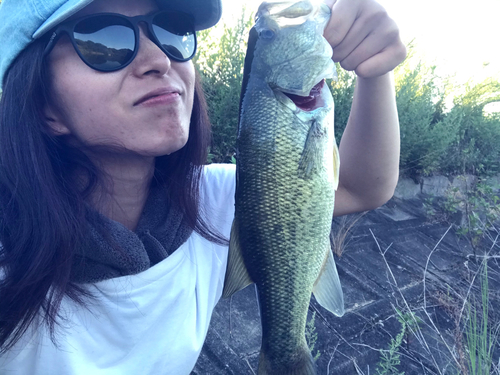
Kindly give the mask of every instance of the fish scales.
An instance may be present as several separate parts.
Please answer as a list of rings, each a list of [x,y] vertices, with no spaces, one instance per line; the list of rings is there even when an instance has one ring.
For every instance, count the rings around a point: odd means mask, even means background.
[[[333,173],[326,174],[329,155],[325,155],[325,162],[320,171],[315,172],[320,178],[305,179],[298,177],[296,171],[309,129],[290,112],[275,103],[269,105],[270,101],[259,103],[263,98],[260,94],[255,103],[251,99],[248,108],[260,108],[260,116],[250,111],[243,116],[242,123],[246,125],[247,117],[251,123],[241,129],[239,147],[238,161],[241,166],[238,172],[238,184],[236,217],[246,224],[240,226],[240,242],[251,244],[244,250],[243,255],[252,280],[258,285],[260,305],[263,323],[263,337],[283,337],[284,348],[278,346],[276,356],[281,358],[285,349],[295,350],[303,346],[305,325],[311,290],[318,276],[326,254],[330,249],[329,238],[324,235],[330,233],[334,204],[333,178],[323,178]],[[289,343],[299,340],[295,348]],[[251,143],[248,139],[263,137]],[[279,273],[275,272],[276,268],[281,269]],[[253,147],[257,143],[261,147]],[[267,250],[261,252],[257,248]]]
[[[314,364],[305,339],[305,331],[308,307],[313,289],[328,283],[335,297],[320,297],[329,294],[324,292],[317,294],[318,301],[339,316],[343,313],[342,294],[331,252],[329,238],[334,206],[336,179],[338,175],[337,152],[333,131],[333,101],[327,87],[320,82],[334,70],[331,58],[331,49],[321,35],[329,15],[329,9],[323,5],[313,6],[308,1],[280,3],[278,12],[275,5],[264,3],[259,9],[255,28],[259,33],[241,106],[237,145],[237,185],[235,199],[235,220],[233,224],[224,296],[228,296],[254,281],[257,286],[262,325],[262,345],[258,374],[315,374]],[[310,97],[312,108],[300,109],[283,92]],[[297,25],[287,26],[279,17],[292,19],[303,18]]]

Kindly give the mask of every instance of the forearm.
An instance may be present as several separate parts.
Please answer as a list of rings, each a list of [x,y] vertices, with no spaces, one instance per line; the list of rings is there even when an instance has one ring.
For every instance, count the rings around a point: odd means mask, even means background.
[[[392,73],[388,73],[382,76],[374,78],[357,78],[352,107],[348,123],[340,143],[340,182],[338,193],[347,200],[352,210],[361,211],[375,208],[383,204],[392,196],[398,180],[400,143],[399,132],[399,126]]]

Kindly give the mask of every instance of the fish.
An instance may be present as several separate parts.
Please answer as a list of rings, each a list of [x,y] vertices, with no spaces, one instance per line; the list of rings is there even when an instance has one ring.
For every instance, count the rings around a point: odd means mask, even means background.
[[[337,316],[344,315],[343,293],[329,241],[339,172],[339,153],[334,136],[333,120],[334,102],[324,79],[334,78],[336,73],[332,55],[332,48],[322,35],[330,16],[330,8],[321,2],[304,1],[263,2],[257,11],[255,24],[250,31],[244,70],[237,140],[236,169],[235,216],[232,224],[223,297],[228,297],[252,283],[256,283],[262,330],[262,338],[258,374],[303,375],[316,374],[315,364],[305,337],[307,315],[312,292],[319,304]]]

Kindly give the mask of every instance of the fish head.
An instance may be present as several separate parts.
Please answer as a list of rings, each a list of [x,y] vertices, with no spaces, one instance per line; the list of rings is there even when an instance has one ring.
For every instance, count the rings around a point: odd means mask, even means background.
[[[266,83],[274,90],[278,90],[282,93],[305,97],[310,96],[311,90],[324,79],[336,77],[335,67],[332,57],[332,48],[323,36],[323,31],[330,18],[330,8],[324,3],[307,0],[297,1],[265,2],[261,4],[256,15],[256,22],[254,27],[258,35],[254,51],[252,67],[252,72],[261,75]]]

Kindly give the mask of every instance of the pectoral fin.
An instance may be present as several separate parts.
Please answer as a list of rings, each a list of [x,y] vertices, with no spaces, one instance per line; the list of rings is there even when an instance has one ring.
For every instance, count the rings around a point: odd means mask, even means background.
[[[344,305],[343,294],[332,251],[328,250],[323,268],[313,288],[313,292],[318,303],[323,307],[339,317],[344,314]]]
[[[322,156],[323,158],[322,149],[323,151],[322,144],[326,135],[325,131],[320,122],[321,121],[313,120],[310,127],[298,167],[298,175],[302,178],[306,179],[310,178],[313,170],[322,164]]]
[[[228,260],[222,297],[226,298],[238,291],[253,283],[249,275],[243,260],[239,239],[237,219],[234,218],[231,230]]]

